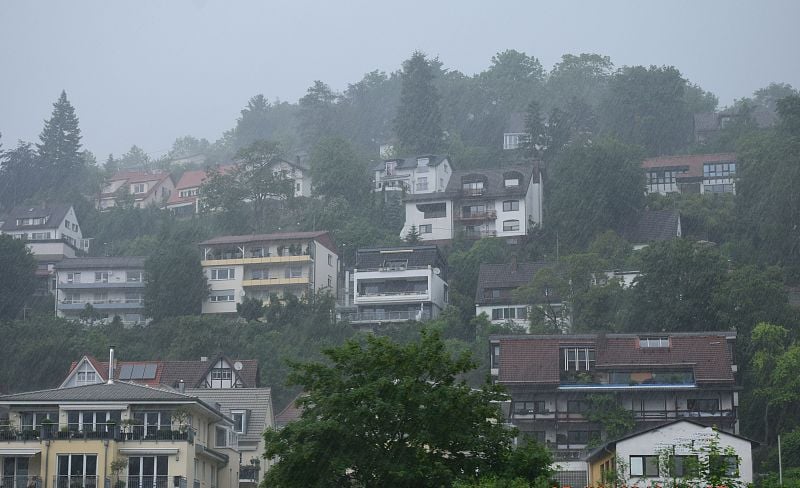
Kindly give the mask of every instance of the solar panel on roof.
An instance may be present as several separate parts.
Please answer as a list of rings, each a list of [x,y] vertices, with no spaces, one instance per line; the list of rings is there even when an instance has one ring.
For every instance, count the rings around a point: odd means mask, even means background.
[[[131,375],[131,379],[142,379],[143,377],[144,369],[144,365],[140,364],[135,364],[137,365],[133,365],[133,370]]]
[[[143,374],[142,379],[154,379],[156,374],[156,364],[152,363],[149,363],[144,365],[144,370]]]
[[[131,379],[133,366],[128,364],[125,364],[121,366],[120,374],[119,375],[119,379],[123,380],[127,380]]]

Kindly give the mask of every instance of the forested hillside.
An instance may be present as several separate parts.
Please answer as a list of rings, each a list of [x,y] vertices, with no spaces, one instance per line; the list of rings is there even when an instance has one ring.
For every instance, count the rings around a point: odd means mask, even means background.
[[[358,247],[399,244],[404,217],[401,202],[371,192],[369,166],[379,158],[378,146],[391,142],[396,154],[448,153],[456,169],[500,167],[523,156],[544,162],[544,225],[532,231],[522,245],[509,246],[499,239],[455,240],[447,249],[451,307],[434,323],[454,350],[471,349],[482,367],[470,378],[476,385],[486,379],[487,337],[492,332],[520,333],[496,327],[474,316],[475,292],[480,263],[547,261],[553,265],[519,293],[526,301],[547,303],[539,294],[546,284],[568,300],[573,331],[677,331],[736,330],[740,376],[742,433],[767,443],[761,455],[765,470],[774,469],[776,435],[783,432],[800,457],[800,385],[794,372],[800,369],[800,313],[790,305],[786,289],[800,284],[800,98],[791,86],[775,83],[737,101],[731,109],[738,115],[714,139],[700,143],[694,137],[693,115],[719,109],[716,97],[683,77],[677,67],[615,66],[610,58],[596,54],[566,55],[548,71],[534,56],[511,50],[496,54],[485,70],[471,77],[416,52],[393,73],[371,72],[339,94],[318,80],[296,104],[257,94],[247,101],[233,127],[214,142],[187,136],[177,139],[169,153],[155,158],[133,145],[125,155],[97,158],[81,146],[78,114],[62,92],[37,144],[22,141],[0,149],[0,215],[16,205],[62,202],[74,205],[85,236],[94,238],[91,255],[147,256],[150,270],[169,267],[176,279],[165,289],[188,290],[182,279],[200,268],[196,243],[216,235],[295,230],[330,230],[346,265],[352,266]],[[52,318],[53,302],[24,296],[6,305],[5,300],[36,268],[4,264],[26,262],[24,250],[0,245],[0,335],[5,353],[0,360],[0,392],[53,387],[65,376],[69,363],[85,352],[103,356],[112,343],[124,359],[193,359],[218,353],[260,360],[262,384],[274,388],[277,411],[297,392],[286,385],[287,361],[317,359],[324,346],[339,344],[356,333],[348,324],[335,321],[333,297],[317,296],[278,303],[231,318],[186,315],[178,300],[149,309],[155,320],[147,327],[122,328],[121,324],[85,325]],[[309,160],[315,197],[291,197],[279,181],[256,181],[245,174],[213,174],[203,188],[205,210],[192,218],[178,218],[167,210],[120,205],[102,213],[93,206],[105,178],[124,168],[167,169],[176,177],[193,165],[176,165],[175,160],[200,154],[206,159],[199,167],[301,156]],[[641,160],[647,156],[736,151],[739,165],[736,195],[645,195]],[[678,209],[682,214],[683,238],[635,251],[620,235],[644,209]],[[513,113],[524,113],[528,144],[512,154],[501,149],[506,124]],[[612,269],[636,269],[643,273],[634,288],[624,288],[615,281],[592,287],[595,274]],[[546,306],[530,319],[533,332],[559,331]],[[404,340],[417,336],[421,325],[413,323],[381,332]],[[776,124],[764,128],[751,116],[756,109],[775,113]]]

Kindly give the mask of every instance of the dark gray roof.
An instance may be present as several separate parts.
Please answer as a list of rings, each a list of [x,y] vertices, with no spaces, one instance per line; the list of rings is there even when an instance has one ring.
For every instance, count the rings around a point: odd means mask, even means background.
[[[74,387],[43,390],[0,396],[0,402],[5,403],[28,402],[60,402],[83,401],[101,402],[106,401],[152,401],[156,402],[183,401],[191,401],[195,399],[188,395],[173,391],[120,381],[116,381],[112,384],[102,383]]]
[[[526,132],[526,114],[523,112],[515,112],[510,114],[508,119],[504,133],[518,134]]]
[[[200,388],[192,389],[186,388],[186,394],[196,397],[212,405],[217,404],[224,415],[231,417],[232,410],[248,410],[247,431],[239,437],[240,441],[258,443],[265,429],[273,427],[273,415],[271,393],[270,388],[240,388],[206,389]]]
[[[377,163],[373,166],[373,171],[379,171],[385,168],[385,163],[389,161],[397,161],[397,169],[411,169],[417,167],[417,158],[428,158],[429,162],[428,165],[432,167],[439,165],[445,160],[448,159],[448,155],[419,154],[421,155],[412,155],[384,160]]]
[[[676,210],[645,210],[634,223],[628,226],[623,232],[623,237],[633,244],[645,244],[651,242],[671,240],[678,237],[678,230],[680,223],[680,213]]]
[[[719,122],[717,113],[713,112],[707,112],[703,113],[698,113],[694,114],[694,127],[695,131],[714,131],[719,130]]]
[[[370,269],[383,267],[386,260],[407,260],[407,267],[419,267],[430,266],[440,268],[442,279],[446,280],[446,262],[435,245],[425,245],[421,246],[391,247],[380,248],[357,249],[355,269]]]
[[[410,201],[441,200],[459,198],[462,194],[462,183],[466,181],[484,180],[484,189],[483,198],[522,197],[527,193],[531,180],[538,183],[538,161],[522,165],[516,165],[499,168],[453,171],[445,191],[441,192],[424,193],[408,195],[405,200]],[[504,187],[505,176],[517,173],[521,184],[515,187]]]
[[[58,205],[52,205],[45,207],[23,206],[13,208],[5,215],[0,217],[0,221],[4,222],[1,230],[5,231],[37,229],[47,229],[59,227],[72,205]],[[22,218],[39,218],[41,217],[49,217],[47,224],[27,226],[17,226],[16,220]]]
[[[55,265],[56,269],[86,269],[97,268],[108,269],[118,268],[133,269],[144,269],[145,257],[133,256],[128,257],[95,257],[67,258]]]
[[[513,263],[491,264],[480,264],[479,273],[475,299],[477,304],[485,304],[494,303],[492,299],[485,298],[485,290],[489,289],[506,288],[517,288],[529,284],[537,273],[550,265],[544,262],[524,263]]]

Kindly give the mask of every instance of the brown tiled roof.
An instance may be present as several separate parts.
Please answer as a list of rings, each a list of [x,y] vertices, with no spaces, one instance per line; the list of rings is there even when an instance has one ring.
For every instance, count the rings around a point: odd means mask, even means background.
[[[665,241],[677,238],[680,221],[680,213],[676,210],[645,210],[639,216],[637,220],[633,222],[626,228],[622,232],[624,238],[632,244],[644,244],[659,241]]]
[[[529,284],[540,270],[545,268],[549,265],[543,262],[527,263],[513,263],[493,264],[480,264],[478,281],[475,298],[477,304],[482,304],[495,303],[494,301],[485,297],[485,289],[507,288],[511,288],[515,289]]]
[[[200,187],[206,179],[209,170],[188,170],[183,173],[175,187],[176,191],[172,194],[166,204],[172,204],[188,202],[194,202],[197,198],[197,196],[181,197],[179,195],[180,190],[195,188]],[[235,167],[234,165],[225,165],[214,168],[222,174],[225,174]]]
[[[686,155],[674,156],[664,156],[645,159],[642,163],[642,169],[648,169],[682,167],[688,167],[688,172],[684,175],[680,177],[703,177],[703,163],[728,162],[735,162],[737,159],[735,153],[716,153],[714,154]]]
[[[736,334],[732,332],[708,333],[665,333],[589,335],[533,336],[498,337],[491,340],[500,343],[499,383],[521,383],[558,385],[560,380],[560,346],[585,345],[596,347],[596,369],[639,367],[692,366],[696,383],[724,383],[733,384],[732,359],[726,338]],[[638,337],[669,336],[670,344],[669,348],[639,348]]]
[[[275,426],[279,428],[284,426],[290,422],[297,420],[301,417],[303,410],[298,406],[297,402],[305,393],[300,393],[293,399],[286,406],[280,413],[275,416]]]

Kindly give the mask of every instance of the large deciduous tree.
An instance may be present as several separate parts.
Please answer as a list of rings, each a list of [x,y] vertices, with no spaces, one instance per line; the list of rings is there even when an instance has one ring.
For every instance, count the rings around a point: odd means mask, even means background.
[[[448,486],[457,480],[475,480],[481,476],[508,475],[532,480],[549,474],[549,458],[538,449],[531,455],[516,459],[510,442],[515,432],[503,425],[501,413],[495,402],[506,397],[497,387],[488,385],[475,390],[457,378],[475,367],[466,353],[454,358],[447,351],[438,332],[424,331],[419,341],[401,345],[383,337],[368,336],[364,342],[350,341],[340,347],[326,350],[327,363],[294,364],[290,380],[303,387],[307,395],[299,401],[303,409],[302,417],[279,431],[265,432],[266,456],[280,459],[266,474],[266,483],[271,486],[286,487],[390,486],[395,487]]]
[[[0,320],[9,320],[15,318],[19,312],[25,305],[26,301],[33,293],[36,287],[36,263],[33,256],[26,246],[23,240],[15,239],[9,235],[0,235]]]
[[[423,52],[415,51],[410,58],[404,62],[401,76],[402,84],[400,102],[395,120],[395,132],[400,144],[401,148],[418,153],[435,152],[442,147],[441,110],[439,104],[440,96],[434,84],[434,70]]]
[[[306,95],[301,98],[298,103],[299,109],[299,127],[307,146],[314,145],[326,137],[332,137],[339,132],[337,128],[336,105],[341,97],[332,91],[329,86],[317,79],[312,86],[308,88]]]
[[[146,315],[156,320],[185,315],[195,315],[200,313],[202,302],[208,295],[207,279],[202,269],[197,249],[191,246],[172,239],[165,238],[160,242],[157,251],[145,261],[145,286],[144,303]]]
[[[63,91],[53,106],[53,111],[50,119],[46,120],[37,147],[40,163],[46,170],[43,175],[45,179],[43,188],[53,188],[62,184],[66,181],[74,181],[84,163],[80,153],[81,149],[81,134],[74,108],[68,100],[66,92]]]
[[[314,185],[313,189],[315,194],[329,198],[340,196],[352,204],[358,205],[363,203],[370,190],[370,181],[366,163],[358,155],[346,140],[339,138],[326,138],[315,145],[311,153],[310,162],[310,171]]]
[[[549,218],[560,237],[560,242],[570,248],[585,248],[595,236],[609,229],[621,230],[644,207],[644,176],[641,170],[642,155],[639,149],[608,138],[601,138],[593,141],[577,142],[564,148],[551,167],[551,188],[547,197],[549,204],[547,209]]]
[[[3,152],[0,156],[0,207],[9,209],[19,204],[36,193],[41,188],[43,173],[38,157],[31,144],[20,141],[16,148]]]

